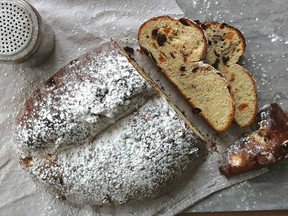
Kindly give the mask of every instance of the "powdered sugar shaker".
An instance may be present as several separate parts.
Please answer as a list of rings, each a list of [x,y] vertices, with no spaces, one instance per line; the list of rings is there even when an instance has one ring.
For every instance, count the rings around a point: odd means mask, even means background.
[[[54,35],[53,31],[42,19],[37,10],[24,0],[10,1],[12,0],[0,0],[0,63],[13,64],[23,64],[31,66],[35,66],[44,62],[51,54],[54,48]]]

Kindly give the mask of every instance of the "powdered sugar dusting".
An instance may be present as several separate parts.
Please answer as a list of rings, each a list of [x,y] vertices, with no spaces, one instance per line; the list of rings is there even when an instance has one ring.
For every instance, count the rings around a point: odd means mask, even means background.
[[[109,46],[105,49],[100,53],[93,51],[78,60],[71,61],[69,65],[64,68],[64,76],[60,78],[57,77],[49,80],[34,96],[33,103],[34,108],[32,112],[24,114],[25,123],[22,123],[18,128],[17,137],[20,149],[48,149],[53,152],[60,147],[65,147],[74,143],[84,141],[92,138],[97,134],[122,117],[130,113],[136,108],[144,103],[146,99],[156,93],[135,70],[123,54]],[[38,97],[39,93],[42,96]]]
[[[165,189],[172,181],[181,177],[183,173],[189,166],[197,154],[198,150],[195,144],[197,140],[195,136],[192,132],[186,130],[178,116],[161,98],[155,98],[150,100],[142,107],[129,116],[123,118],[103,132],[91,143],[62,151],[53,156],[45,155],[32,155],[31,166],[27,168],[28,172],[44,185],[51,187],[53,191],[73,202],[95,204],[122,203],[132,200],[156,196]]]
[[[193,163],[198,151],[197,144],[198,140],[192,131],[186,129],[182,121],[175,112],[163,99],[154,96],[155,91],[135,70],[118,48],[113,47],[109,44],[103,47],[101,52],[93,51],[72,62],[51,79],[44,84],[26,104],[25,112],[19,114],[18,119],[19,124],[17,128],[18,152],[20,157],[20,164],[27,170],[30,175],[58,197],[67,199],[74,202],[98,205],[125,203],[130,200],[136,200],[159,195],[174,181],[182,177],[185,172]]]

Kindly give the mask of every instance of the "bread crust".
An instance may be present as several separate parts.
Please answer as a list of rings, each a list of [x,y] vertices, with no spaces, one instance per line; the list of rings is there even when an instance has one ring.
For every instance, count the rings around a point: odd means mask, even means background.
[[[259,129],[254,132],[239,139],[224,152],[221,158],[219,169],[222,174],[228,177],[231,176],[236,175],[265,167],[274,163],[284,158],[288,155],[288,114],[277,104],[272,104],[259,113],[257,118]]]

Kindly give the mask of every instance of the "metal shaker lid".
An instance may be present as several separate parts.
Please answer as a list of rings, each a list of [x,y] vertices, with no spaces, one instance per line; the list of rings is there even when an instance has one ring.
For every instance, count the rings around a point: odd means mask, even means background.
[[[9,63],[20,63],[24,61],[33,51],[37,46],[39,38],[39,24],[41,21],[37,15],[35,11],[27,2],[23,1],[18,1],[0,0],[0,51],[0,62]]]

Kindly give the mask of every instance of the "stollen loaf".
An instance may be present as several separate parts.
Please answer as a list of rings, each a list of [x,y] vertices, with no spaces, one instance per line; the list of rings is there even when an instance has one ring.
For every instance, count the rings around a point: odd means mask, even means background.
[[[191,130],[187,128],[182,120],[166,101],[159,97],[153,88],[137,71],[130,63],[123,52],[121,47],[114,42],[110,42],[95,49],[72,61],[40,86],[36,90],[26,101],[17,115],[15,129],[15,138],[20,164],[34,180],[59,198],[80,204],[103,205],[121,204],[130,201],[158,196],[168,190],[171,185],[181,179],[186,172],[192,168],[197,160],[199,151],[198,146],[201,142]]]

